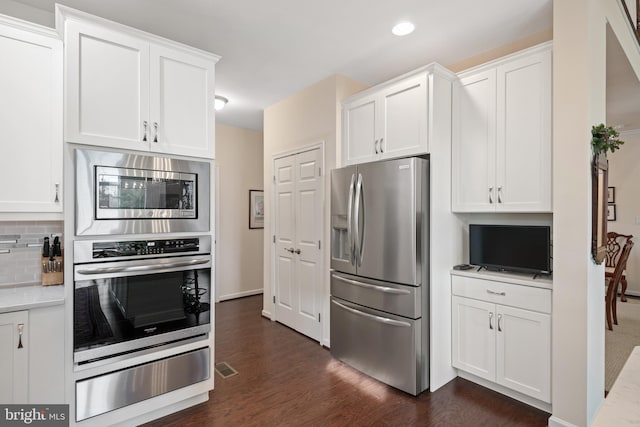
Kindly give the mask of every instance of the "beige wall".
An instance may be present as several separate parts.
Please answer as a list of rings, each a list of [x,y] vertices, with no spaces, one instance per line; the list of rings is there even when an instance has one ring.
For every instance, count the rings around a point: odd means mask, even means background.
[[[260,132],[217,124],[216,129],[216,166],[217,212],[216,227],[217,231],[216,262],[216,298],[222,300],[261,293],[263,288],[263,272],[262,268],[263,248],[263,229],[248,229],[249,207],[249,189],[263,189],[263,136]]]
[[[324,233],[323,242],[325,265],[327,267],[329,258],[329,228],[328,224],[329,212],[329,204],[326,199],[328,193],[330,175],[326,172],[336,167],[336,142],[339,138],[340,99],[366,88],[366,86],[341,75],[334,75],[315,84],[264,110],[264,168],[265,206],[264,267],[264,292],[263,315],[272,318],[273,311],[272,292],[273,287],[272,254],[272,189],[273,163],[274,157],[286,153],[292,153],[301,148],[324,142],[324,176],[325,180],[324,221],[323,227]],[[328,308],[328,268],[324,269],[324,282],[325,290],[321,293],[327,297],[323,303],[324,311],[322,318],[327,319]],[[324,322],[323,338],[328,337],[328,322]]]
[[[603,296],[604,268],[592,261],[590,252],[591,224],[590,129],[592,125],[605,121],[606,89],[606,23],[610,24],[636,73],[640,70],[640,55],[629,25],[616,0],[566,0],[554,3],[554,85],[553,169],[554,179],[554,268],[552,358],[553,415],[549,422],[550,427],[571,425],[582,426],[591,424],[603,401],[604,377],[604,311]]]
[[[616,221],[608,222],[608,231],[613,231],[623,234],[631,234],[635,236],[634,243],[640,239],[640,225],[637,221],[640,217],[640,160],[640,129],[631,134],[624,134],[619,138],[626,142],[620,151],[608,155],[609,163],[609,186],[615,187]],[[628,292],[640,296],[640,251],[637,246],[630,254],[627,269]]]

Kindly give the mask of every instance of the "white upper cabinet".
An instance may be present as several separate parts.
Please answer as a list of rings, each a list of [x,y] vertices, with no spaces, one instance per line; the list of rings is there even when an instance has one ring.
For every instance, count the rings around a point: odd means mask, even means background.
[[[5,17],[0,17],[0,55],[2,62],[0,69],[0,139],[2,143],[2,153],[0,157],[0,180],[5,184],[0,187],[0,213],[62,213],[62,43],[54,32],[46,28]]]
[[[551,173],[551,44],[544,44],[461,74],[453,89],[452,168],[452,211],[457,212],[552,212]]]
[[[366,162],[428,153],[429,133],[431,126],[436,126],[429,113],[430,109],[444,109],[448,111],[450,103],[450,88],[454,75],[437,64],[433,64],[364,91],[345,100],[342,105],[343,125],[342,147],[343,155],[343,165],[357,164]],[[435,98],[434,93],[440,94]]]
[[[63,30],[65,42],[66,97],[65,140],[69,142],[135,150],[209,158],[215,158],[214,71],[217,56],[61,6],[56,6],[59,29]]]

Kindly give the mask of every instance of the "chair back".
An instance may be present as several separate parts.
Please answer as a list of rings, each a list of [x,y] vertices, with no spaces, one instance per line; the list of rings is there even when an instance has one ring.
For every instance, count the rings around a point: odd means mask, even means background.
[[[620,280],[626,267],[626,266],[630,252],[635,243],[631,240],[628,240],[624,246],[622,250],[614,271],[612,278],[612,283],[616,285]]]
[[[627,235],[621,234],[614,232],[607,232],[607,240],[605,262],[606,267],[614,268],[616,267],[621,256],[622,251],[624,246],[630,242],[634,235]]]

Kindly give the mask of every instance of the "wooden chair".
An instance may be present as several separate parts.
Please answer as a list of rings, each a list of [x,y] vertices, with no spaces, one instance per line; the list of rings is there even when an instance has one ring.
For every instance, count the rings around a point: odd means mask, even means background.
[[[607,232],[607,239],[605,263],[605,278],[612,278],[623,247],[627,243],[633,238],[633,235],[626,235],[613,232]],[[622,285],[621,296],[621,301],[626,303],[626,298],[625,294],[627,287],[626,272],[623,270],[621,281]]]
[[[628,240],[621,252],[612,277],[607,279],[607,288],[605,300],[606,308],[607,325],[609,330],[612,330],[612,322],[617,325],[617,291],[623,275],[630,252],[634,244],[632,240]]]

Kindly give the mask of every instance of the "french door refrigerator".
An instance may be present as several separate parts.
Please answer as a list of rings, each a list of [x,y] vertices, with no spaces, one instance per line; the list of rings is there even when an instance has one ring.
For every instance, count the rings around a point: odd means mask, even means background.
[[[429,255],[429,159],[413,157],[362,164],[333,170],[331,177],[331,281],[330,324],[331,352],[334,357],[383,382],[416,396],[429,387],[429,285],[428,281]]]

